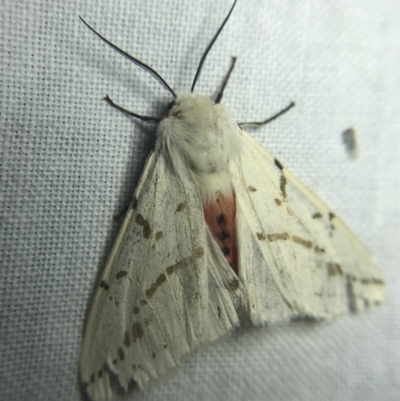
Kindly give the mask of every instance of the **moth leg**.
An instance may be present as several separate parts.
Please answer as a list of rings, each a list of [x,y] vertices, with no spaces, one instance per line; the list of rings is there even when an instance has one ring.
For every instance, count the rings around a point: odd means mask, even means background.
[[[221,100],[223,96],[224,91],[229,79],[236,62],[237,58],[236,56],[232,56],[231,59],[231,65],[225,77],[224,81],[220,90],[216,98],[215,102],[216,104],[220,103]]]
[[[132,117],[134,117],[141,120],[142,121],[149,122],[158,123],[162,120],[154,117],[145,116],[137,114],[126,109],[120,106],[113,102],[111,98],[107,95],[102,99],[104,100],[113,107],[122,112]]]
[[[257,122],[244,122],[238,123],[239,127],[248,126],[259,126],[267,124],[271,122],[287,112],[292,108],[295,106],[295,102],[293,100],[289,105],[271,117],[270,117],[263,121]]]

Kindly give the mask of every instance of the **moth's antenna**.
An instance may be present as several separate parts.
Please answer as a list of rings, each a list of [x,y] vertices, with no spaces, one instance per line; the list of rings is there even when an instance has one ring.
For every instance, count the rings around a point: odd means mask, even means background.
[[[191,91],[192,93],[199,77],[205,60],[208,54],[219,35],[223,29],[231,14],[236,4],[237,0],[235,0],[228,14],[220,27],[204,52],[197,69],[197,71],[192,84]]]
[[[146,71],[154,77],[176,98],[177,96],[173,90],[168,84],[161,76],[161,75],[152,68],[140,60],[132,56],[109,41],[92,28],[83,18],[79,16],[79,17],[84,24],[102,40],[113,49],[119,53],[130,61],[137,65]]]

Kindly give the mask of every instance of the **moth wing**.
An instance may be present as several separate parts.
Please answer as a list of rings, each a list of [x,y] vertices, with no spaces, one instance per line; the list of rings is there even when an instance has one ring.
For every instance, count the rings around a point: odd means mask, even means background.
[[[193,182],[185,177],[177,177],[164,147],[158,142],[156,149],[148,159],[129,210],[106,266],[91,308],[83,341],[80,365],[82,382],[86,384],[86,391],[93,400],[109,400],[112,395],[109,377],[110,373],[117,376],[120,383],[125,390],[133,379],[142,388],[159,381],[161,377],[171,374],[190,351],[198,346],[212,341],[222,336],[239,323],[235,305],[240,301],[240,284],[213,240],[204,222],[201,198]]]
[[[239,265],[242,266],[241,278],[248,290],[250,315],[253,322],[259,324],[304,316],[317,319],[328,318],[351,310],[358,311],[374,303],[380,303],[384,296],[384,282],[381,273],[372,256],[349,229],[326,205],[275,159],[249,134],[242,131],[244,142],[241,164],[236,166],[233,175],[238,207],[237,215],[239,258]]]

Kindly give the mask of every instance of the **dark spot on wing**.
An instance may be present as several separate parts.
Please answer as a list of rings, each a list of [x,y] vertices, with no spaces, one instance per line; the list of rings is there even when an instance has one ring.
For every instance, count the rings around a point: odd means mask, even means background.
[[[193,250],[193,257],[198,259],[203,257],[204,255],[204,249],[202,247],[198,247]]]
[[[164,273],[161,273],[156,280],[151,286],[150,288],[145,291],[145,295],[147,299],[150,299],[161,285],[166,281],[166,277]]]
[[[153,351],[152,356],[152,358],[155,359],[156,357],[156,355]]]
[[[336,215],[332,212],[329,212],[328,217],[329,215],[329,220],[332,220],[335,216]]]
[[[290,235],[286,232],[282,232],[284,233],[280,233],[268,234],[267,237],[270,242],[271,242],[279,240],[286,240],[290,238]]]
[[[249,186],[248,188],[250,192],[255,192],[258,190],[252,186]]]
[[[99,370],[98,373],[98,377],[101,378],[103,373],[102,370]]]
[[[329,263],[328,262],[327,267],[328,276],[335,276],[336,274],[336,270],[334,264],[335,263]]]
[[[276,198],[275,199],[275,202],[279,207],[282,203],[282,201]]]
[[[118,350],[118,355],[121,361],[123,361],[125,357],[125,355],[123,349],[120,347]]]
[[[314,219],[322,218],[322,214],[319,212],[317,212],[313,214],[312,217]]]
[[[286,188],[287,182],[286,177],[282,174],[280,178],[280,189],[284,198],[286,198],[287,194],[286,193]]]
[[[147,239],[148,238],[150,237],[151,233],[151,229],[149,224],[147,220],[140,214],[139,214],[136,216],[135,223],[143,228],[143,237]]]
[[[185,268],[195,261],[195,259],[203,258],[204,254],[204,250],[202,247],[198,247],[193,250],[193,254],[187,258],[185,258],[177,262],[173,265],[169,266],[165,269],[167,275],[170,275],[181,269]]]
[[[168,266],[165,270],[168,276],[169,276],[177,271],[185,268],[195,261],[193,260],[203,257],[204,253],[204,249],[200,247],[193,249],[193,255],[192,255],[177,262],[171,266]]]
[[[92,374],[90,380],[92,384],[93,382],[94,384],[95,378],[94,374]]]
[[[330,262],[328,263],[327,264],[327,268],[328,276],[332,276],[341,275],[343,274],[343,270],[341,265],[337,263],[334,263]]]
[[[306,240],[300,237],[294,235],[293,237],[292,235],[292,240],[296,243],[297,243],[307,248],[311,249],[313,246],[312,242],[308,240]]]
[[[138,201],[135,195],[133,195],[133,196],[130,203],[129,208],[134,209],[132,210],[136,209],[138,202]]]
[[[364,278],[359,281],[363,284],[371,284],[384,285],[384,281],[380,279],[370,278],[372,279]]]
[[[109,286],[103,279],[100,283],[100,288],[102,288],[106,291],[110,290],[109,289]]]
[[[262,233],[257,233],[257,236],[258,240],[266,240],[267,237],[266,237],[265,233],[260,232]]]
[[[146,304],[147,306],[147,301],[143,299],[140,301],[140,304],[143,308]]]
[[[124,337],[123,344],[127,347],[131,346],[130,345],[130,342],[129,333],[127,330],[124,335]]]
[[[138,314],[139,313],[139,309],[136,305],[133,309],[133,314]]]
[[[238,279],[235,279],[231,280],[228,284],[228,288],[233,291],[236,291],[239,287],[239,281]]]
[[[219,305],[217,307],[217,314],[218,318],[221,318],[221,309]]]
[[[125,271],[119,271],[116,275],[116,279],[120,279],[127,275],[128,273]]]
[[[138,323],[134,323],[132,326],[132,338],[133,342],[137,342],[136,341],[144,336],[144,333],[142,328],[140,324]]]
[[[187,205],[187,203],[185,202],[183,202],[179,204],[176,209],[176,212],[179,212],[185,209]]]
[[[275,165],[281,170],[283,170],[283,168],[284,168],[282,164],[279,160],[275,158],[274,161]]]
[[[156,233],[155,236],[156,241],[159,241],[163,236],[163,232],[160,231]]]
[[[320,247],[316,245],[314,249],[316,251],[314,252],[321,253],[325,253],[325,249],[324,248],[320,248]]]

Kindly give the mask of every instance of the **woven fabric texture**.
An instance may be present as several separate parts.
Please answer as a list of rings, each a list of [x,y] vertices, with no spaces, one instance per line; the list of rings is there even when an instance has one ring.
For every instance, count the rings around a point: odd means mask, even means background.
[[[106,104],[101,98],[107,93],[114,101],[137,113],[158,116],[172,97],[155,79],[105,46],[78,19],[79,14],[114,43],[153,66],[176,90],[189,90],[201,54],[231,6],[230,0],[147,0],[94,1],[4,0],[0,5],[1,88],[0,92],[1,172],[0,280],[1,296],[0,319],[0,400],[72,401],[81,399],[77,378],[81,338],[89,300],[121,223],[112,219],[127,206],[155,137],[155,126],[133,121]],[[123,400],[216,400],[398,400],[400,389],[400,268],[400,210],[398,199],[400,192],[400,3],[394,0],[336,1],[241,0],[208,58],[196,89],[201,94],[215,95],[229,66],[232,53],[239,57],[223,100],[238,121],[263,119],[295,100],[298,105],[287,115],[251,133],[342,217],[374,254],[387,280],[387,297],[384,305],[359,315],[350,315],[322,323],[298,322],[259,329],[240,329],[229,337],[194,353],[176,376],[148,392],[132,391]],[[360,156],[349,159],[341,134],[351,126],[356,130]]]

